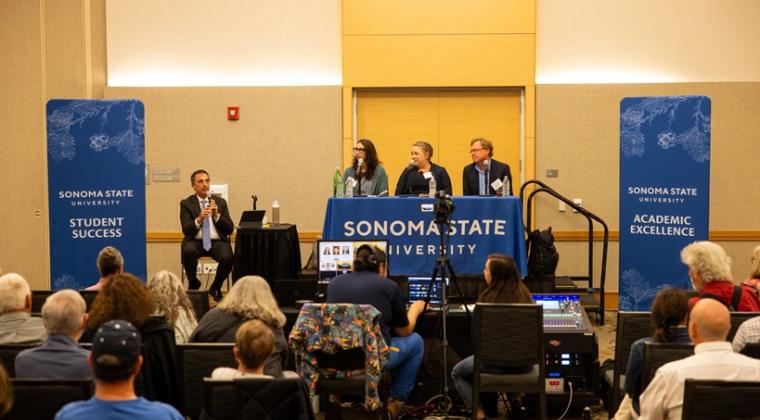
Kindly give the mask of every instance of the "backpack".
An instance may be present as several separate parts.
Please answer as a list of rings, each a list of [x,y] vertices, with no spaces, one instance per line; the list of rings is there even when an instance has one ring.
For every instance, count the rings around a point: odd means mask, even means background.
[[[528,267],[528,275],[535,276],[554,275],[559,261],[559,254],[554,244],[554,237],[552,233],[552,228],[550,227],[542,231],[537,229],[529,233],[528,240],[528,259],[527,263]]]
[[[739,286],[734,286],[734,288],[730,304],[728,304],[719,297],[715,295],[707,293],[699,295],[700,298],[707,298],[716,300],[723,304],[728,308],[729,312],[733,312],[738,311],[739,306],[742,294],[743,288]]]

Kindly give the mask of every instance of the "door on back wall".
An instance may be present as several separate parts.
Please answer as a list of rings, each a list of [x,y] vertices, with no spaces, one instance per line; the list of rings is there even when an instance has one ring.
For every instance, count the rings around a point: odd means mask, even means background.
[[[462,195],[462,172],[465,165],[472,163],[469,152],[471,139],[478,137],[487,138],[494,143],[494,159],[509,164],[514,182],[513,191],[517,191],[522,180],[520,173],[521,139],[521,89],[458,89],[376,90],[356,90],[356,125],[357,139],[366,138],[373,141],[389,177],[389,195],[393,194],[399,176],[409,162],[412,143],[422,140],[430,143],[434,150],[432,161],[446,168],[452,181],[454,195]]]

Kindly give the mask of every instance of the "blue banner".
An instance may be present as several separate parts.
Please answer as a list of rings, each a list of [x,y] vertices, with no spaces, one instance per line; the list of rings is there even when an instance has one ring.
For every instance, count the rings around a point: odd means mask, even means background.
[[[620,181],[619,308],[623,310],[649,310],[653,298],[660,289],[670,286],[691,289],[687,268],[680,261],[680,250],[693,241],[708,239],[709,230],[709,214],[711,102],[707,96],[625,97],[620,104]]]
[[[144,279],[146,275],[146,244],[144,130],[144,105],[138,100],[52,100],[47,103],[47,131],[51,282],[51,289],[73,288],[80,289],[95,283],[100,278],[96,265],[98,251],[106,246],[113,246],[120,250],[125,260],[125,270]]]
[[[435,215],[432,209],[436,199],[409,197],[358,197],[354,198],[333,198],[329,200],[323,229],[323,239],[388,239],[390,271],[392,275],[431,275],[440,247],[439,227],[434,223]],[[523,277],[527,274],[526,252],[520,200],[515,197],[455,197],[448,247],[450,262],[457,275],[481,275],[487,255],[493,253],[504,253],[514,258]]]

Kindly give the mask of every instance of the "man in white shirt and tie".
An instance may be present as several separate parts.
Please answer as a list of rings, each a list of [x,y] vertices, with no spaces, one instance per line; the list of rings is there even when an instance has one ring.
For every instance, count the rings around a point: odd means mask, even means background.
[[[659,368],[655,376],[640,397],[641,419],[682,419],[682,414],[685,379],[725,380],[730,381],[760,381],[760,360],[750,358],[734,352],[730,343],[726,341],[731,325],[730,315],[726,306],[718,300],[702,298],[694,307],[689,316],[689,334],[695,346],[695,354],[684,359],[668,363]]]
[[[189,281],[189,288],[193,290],[198,289],[201,284],[196,275],[198,258],[202,256],[211,256],[218,264],[216,275],[213,283],[209,288],[210,295],[217,301],[221,300],[221,286],[233,267],[233,256],[229,236],[234,231],[234,225],[230,217],[226,201],[221,197],[209,195],[210,178],[206,170],[200,169],[193,172],[191,176],[191,184],[196,193],[180,201],[180,219],[184,237],[181,250],[182,264]]]

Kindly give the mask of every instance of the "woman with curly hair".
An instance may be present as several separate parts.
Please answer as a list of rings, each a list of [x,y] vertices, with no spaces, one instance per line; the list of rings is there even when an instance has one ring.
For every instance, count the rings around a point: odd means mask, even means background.
[[[264,370],[265,374],[275,377],[281,377],[287,361],[287,345],[283,330],[286,318],[279,308],[266,280],[258,276],[244,276],[237,281],[219,304],[204,315],[190,338],[190,342],[221,342],[234,343],[236,339],[236,333],[239,327],[246,321],[253,319],[258,319],[268,326],[275,335],[275,350],[268,358]]]
[[[178,380],[178,372],[175,354],[175,336],[174,329],[163,317],[151,316],[156,310],[156,302],[148,289],[135,275],[124,273],[114,275],[103,286],[94,300],[89,314],[88,335],[91,339],[101,325],[112,320],[124,320],[133,324],[141,333],[143,347],[144,367],[141,371],[144,396],[148,399],[165,402],[181,410],[180,394],[181,387]]]
[[[164,270],[157,273],[149,280],[147,286],[153,297],[155,299],[156,307],[155,315],[163,315],[168,323],[173,326],[175,334],[176,343],[187,343],[192,332],[198,324],[194,310],[180,280],[174,273]]]

